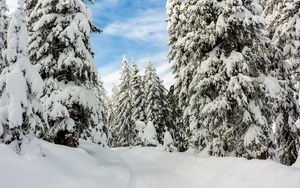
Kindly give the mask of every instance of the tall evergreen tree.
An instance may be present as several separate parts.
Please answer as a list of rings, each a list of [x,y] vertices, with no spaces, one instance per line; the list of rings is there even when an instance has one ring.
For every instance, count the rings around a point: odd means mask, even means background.
[[[38,134],[43,131],[46,125],[42,107],[39,101],[39,97],[42,95],[43,85],[42,79],[35,68],[29,63],[27,52],[27,31],[25,17],[26,19],[24,4],[24,0],[18,0],[19,5],[18,8],[12,16],[8,32],[8,41],[7,58],[9,66],[4,69],[0,77],[0,121],[0,137],[1,141],[8,144],[13,143],[17,152],[20,152],[22,148],[22,143],[28,134],[36,132]]]
[[[165,87],[164,87],[162,82],[158,76],[155,69],[152,64],[151,60],[150,60],[145,70],[144,81],[145,86],[146,106],[146,111],[147,121],[150,121],[154,123],[158,137],[159,144],[163,142],[164,131],[165,127],[168,127],[168,123],[167,119],[169,114],[168,115],[167,98],[166,94],[167,95]]]
[[[186,10],[183,10],[188,6],[184,6],[184,4],[181,0],[168,0],[166,10],[167,8],[168,22],[169,44],[169,52],[168,56],[170,61],[173,65],[172,67],[175,80],[174,91],[174,95],[178,96],[178,107],[181,112],[177,117],[177,121],[182,121],[184,129],[188,130],[190,123],[189,123],[186,111],[189,101],[188,97],[189,87],[192,77],[194,69],[193,64],[189,63],[189,54],[193,53],[189,50],[188,52],[190,43],[185,46],[183,45],[187,44],[182,42],[193,36],[187,34],[189,29],[193,28],[186,27],[186,23],[187,19]],[[190,2],[185,2],[186,3]]]
[[[299,131],[296,125],[296,121],[298,120],[300,111],[299,110],[299,105],[294,96],[295,89],[294,89],[289,67],[288,62],[282,59],[282,57],[278,56],[279,58],[272,62],[276,63],[270,63],[269,69],[270,71],[270,75],[264,79],[264,87],[266,90],[266,97],[269,104],[268,108],[270,115],[275,123],[276,128],[275,131],[275,135],[277,146],[277,156],[282,164],[288,165],[292,165],[297,159],[300,146],[300,136]]]
[[[134,145],[141,145],[142,143],[142,139],[137,135],[141,135],[142,131],[139,125],[143,123],[146,123],[146,111],[145,113],[146,107],[146,100],[144,90],[144,85],[142,77],[140,74],[138,66],[135,62],[133,62],[131,70],[130,86],[132,103],[132,120],[134,123],[134,131],[136,135],[135,138]]]
[[[95,126],[90,126],[87,130],[86,128],[82,134],[81,133],[81,138],[91,141],[94,143],[101,145],[106,146],[107,142],[108,130],[108,103],[109,103],[105,88],[104,89],[103,83],[100,76],[97,79],[98,84],[95,87],[91,86],[93,89],[96,96],[97,101],[95,101],[97,107],[92,109],[93,113],[95,117],[93,117],[95,122]]]
[[[256,1],[211,1],[205,0],[201,1],[187,0],[181,9],[184,13],[179,16],[184,24],[182,27],[185,35],[181,35],[171,48],[176,55],[170,56],[171,61],[179,66],[178,77],[186,77],[183,73],[194,69],[192,79],[188,84],[187,88],[181,86],[181,90],[187,90],[188,96],[189,104],[185,111],[187,115],[192,133],[191,141],[193,146],[198,149],[203,150],[207,148],[210,154],[220,156],[234,155],[249,158],[265,158],[272,155],[272,151],[273,143],[271,126],[272,120],[266,112],[265,91],[260,81],[262,75],[266,75],[267,71],[266,66],[269,61],[267,54],[261,53],[262,51],[266,52],[265,48],[267,39],[262,34],[262,28],[264,21],[260,15],[262,8]],[[183,62],[189,66],[183,66],[178,62]]]
[[[36,6],[30,15],[29,20],[30,25],[29,56],[32,64],[37,66],[46,85],[45,91],[42,100],[47,112],[50,129],[47,139],[56,143],[72,146],[76,146],[81,135],[86,130],[101,125],[99,116],[102,112],[95,112],[99,110],[97,95],[94,89],[98,87],[96,66],[93,63],[93,58],[90,41],[90,35],[95,29],[91,21],[91,15],[86,6],[82,0],[51,0],[47,1],[38,1]]]
[[[6,0],[0,0],[0,74],[5,67],[6,67],[7,63],[5,58],[5,54],[4,53],[7,47],[7,38],[8,20],[9,20],[8,17],[7,12],[8,14],[8,9],[7,7]]]
[[[271,67],[272,73],[280,82],[278,83],[283,89],[280,96],[279,94],[275,99],[278,105],[273,105],[273,109],[275,108],[274,116],[276,127],[276,138],[278,149],[278,155],[280,162],[287,165],[291,165],[296,161],[300,145],[299,140],[299,130],[296,125],[295,125],[299,115],[298,102],[294,101],[299,98],[300,78],[300,53],[298,52],[300,49],[300,35],[298,26],[300,22],[299,14],[300,1],[285,0],[281,1],[276,1],[274,0],[265,5],[265,15],[268,10],[274,10],[269,15],[268,31],[272,39],[272,43],[275,49],[272,53],[274,56],[273,58],[278,62],[275,66]],[[293,94],[295,98],[292,98]]]
[[[116,120],[114,127],[112,131],[112,136],[114,137],[116,145],[114,146],[122,147],[129,146],[133,145],[135,141],[136,135],[134,131],[134,123],[132,120],[132,95],[130,87],[131,73],[129,72],[131,72],[130,68],[128,64],[128,61],[125,57],[122,62],[121,77],[121,83],[119,87],[118,99],[118,103],[116,109],[117,114],[115,118]]]
[[[269,25],[274,24],[273,29],[269,29],[269,32],[273,32],[272,39],[273,43],[283,52],[283,58],[289,62],[292,67],[292,72],[294,83],[296,87],[298,95],[300,88],[300,30],[299,26],[300,20],[299,15],[300,17],[300,12],[298,11],[300,7],[300,1],[296,0],[284,0],[280,8],[277,12],[277,16],[272,18]]]
[[[174,141],[175,146],[177,147],[179,151],[186,151],[188,148],[188,132],[187,128],[183,125],[182,117],[182,113],[178,105],[178,100],[179,100],[177,95],[175,95],[175,87],[171,86],[168,93],[167,98],[167,102],[169,113],[168,121],[170,126],[169,127],[169,132],[173,135]]]
[[[195,130],[197,126],[197,117],[193,117],[189,107],[190,106],[189,102],[191,98],[194,85],[191,85],[192,80],[195,75],[195,71],[198,65],[198,61],[203,59],[206,53],[212,50],[211,44],[215,43],[215,34],[213,31],[215,28],[215,24],[218,14],[218,7],[216,1],[205,1],[190,0],[183,2],[179,0],[168,0],[167,7],[167,11],[169,18],[168,22],[169,42],[169,59],[172,64],[173,62],[173,73],[176,79],[175,86],[175,93],[178,97],[179,109],[181,110],[182,114],[183,127],[187,130]],[[191,145],[200,145],[198,138],[198,136],[194,136],[190,139]],[[200,133],[205,135],[205,130]],[[205,139],[204,135],[199,137]]]
[[[117,141],[115,137],[114,138],[113,133],[116,123],[117,108],[118,102],[118,93],[119,93],[118,89],[116,85],[113,85],[112,89],[111,98],[110,96],[109,111],[109,117],[108,134],[108,142],[109,146],[113,147],[117,145],[116,141]]]
[[[144,86],[143,82],[142,77],[140,74],[138,66],[135,62],[133,62],[131,70],[130,84],[130,88],[132,93],[132,119],[134,122],[137,121],[145,121],[146,119],[145,109],[146,103],[145,99]]]

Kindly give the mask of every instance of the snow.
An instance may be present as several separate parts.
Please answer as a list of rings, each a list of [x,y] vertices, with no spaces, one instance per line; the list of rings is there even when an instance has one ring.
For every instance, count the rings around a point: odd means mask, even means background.
[[[295,167],[300,168],[300,157],[297,157],[299,158],[297,160],[293,165],[293,167]],[[300,152],[299,151],[299,155],[297,155],[300,156]]]
[[[177,151],[177,149],[174,145],[174,141],[171,134],[167,129],[164,134],[164,136],[163,147],[165,151],[169,151],[174,152],[172,151]]]
[[[217,187],[228,188],[298,188],[300,184],[300,168],[284,166],[272,161],[246,160],[247,159],[231,158],[201,157],[186,153],[171,153],[165,152],[160,148],[150,148],[135,147],[131,149],[127,148],[119,148],[114,150],[102,148],[98,145],[87,143],[81,143],[80,148],[76,149],[52,144],[40,140],[36,140],[30,144],[22,155],[17,155],[8,145],[0,144],[0,177],[1,187],[20,188],[52,188],[56,187],[71,188],[97,188],[101,187],[108,188],[164,188],[168,187],[173,188],[215,188]],[[42,151],[43,155],[41,157],[39,152],[31,152],[34,151]]]
[[[24,110],[22,106],[27,106],[27,85],[20,67],[17,64],[11,72],[10,72],[6,78],[6,81],[7,91],[10,97],[10,101],[8,106],[9,116],[9,128],[12,129],[17,127],[21,125],[23,121],[23,114]]]
[[[153,122],[149,121],[147,124],[147,125],[144,130],[142,135],[142,139],[143,143],[147,146],[155,146],[159,144],[157,138],[157,133],[154,125]]]
[[[137,133],[137,137],[141,139],[143,138],[143,132],[147,126],[143,121],[135,121],[135,126]]]

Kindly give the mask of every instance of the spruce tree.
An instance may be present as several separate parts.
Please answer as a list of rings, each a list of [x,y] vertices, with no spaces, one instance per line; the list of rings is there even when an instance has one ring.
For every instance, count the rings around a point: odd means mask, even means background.
[[[299,103],[295,100],[294,95],[295,90],[293,86],[292,80],[289,67],[288,62],[284,60],[281,56],[275,57],[273,52],[271,58],[273,57],[275,61],[269,65],[270,74],[264,80],[264,87],[266,90],[266,98],[268,102],[268,110],[275,124],[275,135],[277,147],[277,151],[276,153],[278,158],[281,163],[287,165],[291,165],[297,160],[298,154],[300,147],[300,143],[299,130],[296,125],[296,121],[298,120],[300,111],[299,110]]]
[[[271,22],[274,26],[274,34],[272,40],[276,47],[278,47],[283,53],[283,58],[288,61],[292,68],[292,74],[293,78],[297,91],[297,96],[300,88],[300,44],[299,46],[300,40],[300,30],[299,26],[300,20],[299,15],[300,17],[300,12],[298,11],[300,7],[300,1],[288,0],[284,0],[277,14],[277,16],[272,19]],[[272,30],[268,31],[272,33]]]
[[[141,138],[142,142],[143,142],[143,146],[150,147],[155,147],[159,144],[158,140],[158,136],[157,133],[156,128],[152,121],[148,121],[147,125],[146,126],[143,131]]]
[[[234,155],[249,158],[266,158],[273,155],[271,147],[273,144],[271,124],[272,120],[266,111],[266,103],[264,98],[265,92],[260,81],[262,75],[267,75],[266,65],[269,61],[266,54],[261,53],[266,45],[267,38],[262,35],[264,20],[260,15],[262,8],[256,1],[203,1],[187,0],[181,9],[183,12],[181,18],[186,22],[182,28],[186,34],[176,41],[177,45],[172,47],[172,50],[176,52],[177,56],[171,56],[170,60],[179,66],[179,73],[177,77],[185,77],[184,73],[193,70],[192,75],[192,80],[187,83],[188,87],[184,86],[181,90],[187,90],[188,105],[184,112],[188,119],[192,135],[190,139],[191,145],[197,149],[202,150],[207,149],[211,155],[222,156]],[[180,60],[187,64],[187,66],[179,65]]]
[[[187,52],[187,51],[192,43],[186,45],[185,41],[189,38],[191,38],[191,35],[187,35],[190,27],[186,27],[187,17],[185,8],[184,4],[190,2],[184,2],[184,3],[180,0],[168,0],[167,3],[168,27],[169,41],[169,52],[168,56],[172,67],[173,73],[175,78],[174,93],[178,98],[178,107],[181,112],[177,118],[182,122],[184,129],[188,130],[190,123],[188,122],[189,118],[187,116],[186,110],[188,105],[189,99],[189,87],[193,74],[194,69],[192,65],[188,60],[191,51]]]
[[[48,1],[38,1],[34,9],[31,13],[29,19],[30,26],[29,55],[31,63],[37,66],[46,85],[45,91],[42,100],[48,115],[48,120],[50,127],[47,138],[49,141],[70,146],[76,146],[81,135],[87,130],[104,123],[98,121],[101,113],[96,111],[99,110],[97,94],[95,92],[98,84],[96,67],[93,63],[93,54],[91,49],[90,38],[91,32],[96,31],[91,21],[91,15],[86,6],[82,0],[50,0]]]
[[[178,150],[182,152],[187,150],[188,148],[188,132],[187,128],[183,125],[182,117],[182,113],[180,109],[178,104],[178,100],[179,100],[177,95],[175,95],[175,87],[172,85],[169,90],[167,97],[167,103],[169,112],[168,123],[169,121],[169,126],[168,126],[170,134],[173,135],[174,140],[174,144],[178,149]]]
[[[165,151],[173,152],[177,151],[177,148],[175,147],[175,143],[171,133],[166,129],[164,135],[163,147]]]
[[[106,146],[107,142],[108,132],[108,105],[109,101],[107,96],[106,91],[103,85],[103,83],[100,76],[97,79],[98,84],[94,87],[93,86],[93,90],[97,100],[96,103],[96,108],[92,108],[92,114],[93,112],[94,116],[92,116],[94,123],[95,121],[95,126],[92,126],[92,125],[81,134],[81,138],[91,141],[96,144]]]
[[[45,117],[44,119],[42,104],[41,106],[39,99],[42,94],[43,88],[43,82],[38,72],[33,65],[31,65],[28,59],[27,48],[27,30],[26,26],[24,0],[19,0],[18,8],[12,16],[8,30],[7,59],[9,66],[4,69],[0,77],[0,84],[1,88],[0,93],[0,140],[7,144],[13,144],[17,152],[20,152],[23,146],[22,143],[24,139],[29,140],[29,134],[36,133],[39,137],[46,127]]]
[[[6,0],[0,0],[0,73],[1,73],[3,69],[7,66],[7,63],[5,57],[5,51],[7,47],[7,38],[8,20],[8,14],[7,16],[8,11],[7,4],[6,5]]]
[[[120,147],[124,147],[133,145],[135,141],[136,135],[134,129],[134,123],[131,117],[132,117],[132,95],[130,87],[131,71],[128,62],[127,58],[123,58],[122,64],[121,75],[121,83],[119,87],[118,100],[116,109],[115,124],[112,131],[112,135],[115,139],[114,143],[116,143],[116,146]]]
[[[204,1],[190,0],[183,2],[179,0],[169,0],[167,5],[168,10],[167,11],[169,18],[168,22],[169,42],[169,60],[173,65],[173,72],[175,79],[175,95],[178,96],[178,100],[179,108],[182,114],[182,121],[184,129],[196,132],[193,130],[197,129],[197,117],[193,117],[190,108],[189,102],[191,99],[193,89],[191,83],[198,65],[198,61],[203,59],[206,53],[212,50],[211,44],[215,42],[215,34],[213,31],[215,28],[215,24],[219,10],[216,1]],[[190,140],[192,146],[194,145],[206,147],[207,145],[199,143],[205,141],[205,136],[194,136],[188,140]],[[207,132],[198,130],[198,133],[204,134]],[[203,140],[196,140],[201,137]]]
[[[296,125],[295,125],[298,118],[299,111],[298,108],[298,102],[294,101],[299,98],[299,83],[300,78],[299,74],[300,61],[299,44],[298,22],[300,22],[299,15],[300,2],[288,0],[278,1],[273,0],[266,3],[265,10],[264,12],[268,19],[268,25],[267,30],[272,40],[272,45],[273,47],[272,52],[274,61],[279,62],[276,64],[271,66],[272,73],[279,81],[278,85],[279,85],[283,88],[273,101],[277,101],[277,105],[272,105],[274,110],[273,114],[276,127],[277,154],[281,163],[288,165],[292,165],[295,161],[297,159],[299,147],[299,131]]]
[[[146,107],[146,100],[144,90],[144,85],[142,77],[140,74],[138,66],[135,62],[133,62],[131,70],[130,85],[132,104],[132,116],[131,118],[134,123],[134,131],[136,135],[139,135],[142,130],[139,129],[138,125],[142,123],[146,123],[146,111],[145,113]],[[137,136],[136,136],[134,145],[138,145],[142,143],[141,139]]]
[[[167,100],[167,95],[165,87],[164,87],[162,82],[158,76],[155,69],[152,64],[151,60],[150,60],[145,70],[144,81],[145,86],[146,106],[146,111],[147,121],[152,121],[156,129],[157,134],[159,143],[162,143],[163,141],[164,127],[168,127],[168,123],[167,119],[169,115],[168,111]]]
[[[115,127],[116,123],[117,108],[118,100],[118,93],[119,93],[118,89],[116,85],[113,85],[112,89],[111,98],[110,96],[109,111],[109,117],[108,134],[108,142],[109,146],[114,147],[117,145],[116,141],[117,141],[115,137],[113,135],[113,131]]]
[[[146,120],[145,109],[145,101],[144,86],[143,82],[142,77],[140,74],[138,66],[135,62],[133,62],[131,70],[130,85],[131,90],[132,94],[132,119],[134,122],[137,121],[144,121]]]

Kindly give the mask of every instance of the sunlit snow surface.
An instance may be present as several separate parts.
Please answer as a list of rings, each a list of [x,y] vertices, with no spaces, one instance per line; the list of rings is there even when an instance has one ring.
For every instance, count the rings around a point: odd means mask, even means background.
[[[40,141],[45,157],[41,157],[36,154],[40,152],[32,152],[32,148],[20,156],[14,153],[7,145],[0,144],[0,188],[11,188],[300,188],[300,169],[293,167],[287,167],[271,161],[260,161],[256,160],[248,161],[244,159],[230,158],[200,157],[185,153],[167,153],[158,148],[122,148],[113,150],[103,149],[96,145],[86,143],[82,144],[79,149],[74,149],[62,146],[55,145]]]

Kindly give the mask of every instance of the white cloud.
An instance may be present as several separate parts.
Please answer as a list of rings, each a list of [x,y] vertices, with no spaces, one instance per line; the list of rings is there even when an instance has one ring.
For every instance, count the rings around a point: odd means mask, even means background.
[[[151,10],[144,11],[140,13],[136,16],[123,21],[116,21],[112,23],[105,28],[104,29],[104,33],[110,35],[136,40],[144,42],[150,42],[155,45],[166,45],[167,35],[165,17],[165,12],[159,9],[149,9]]]

